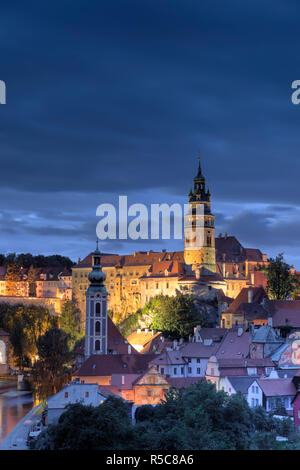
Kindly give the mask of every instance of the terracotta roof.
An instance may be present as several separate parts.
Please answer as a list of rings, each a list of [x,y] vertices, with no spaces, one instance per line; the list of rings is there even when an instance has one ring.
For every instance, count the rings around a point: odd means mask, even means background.
[[[137,252],[131,255],[123,255],[109,254],[101,253],[101,264],[103,267],[116,266],[151,266],[154,262],[165,261],[177,261],[184,262],[184,257],[183,252],[158,252],[147,251],[143,252]],[[92,267],[92,252],[90,254],[72,268]]]
[[[292,378],[280,379],[261,379],[257,381],[263,392],[265,396],[269,397],[278,396],[294,396],[296,392],[296,389],[292,381]]]
[[[107,318],[107,324],[108,350],[113,350],[117,352],[119,354],[128,354],[128,342],[122,335],[117,327],[113,322],[109,316]],[[131,344],[131,354],[138,354],[137,352]]]
[[[165,380],[167,380],[171,387],[178,389],[183,388],[187,388],[193,384],[205,381],[205,378],[203,377],[194,377],[174,378],[169,378],[169,377]]]
[[[151,332],[154,330],[148,330],[147,332],[143,330],[141,331],[136,331],[131,334],[127,337],[127,340],[130,344],[135,345],[139,345],[143,346],[145,345],[151,340],[155,337],[159,335],[161,336],[161,333],[157,332]]]
[[[228,333],[228,329],[222,328],[201,328],[199,332],[200,335],[203,340],[206,339],[212,339],[214,342],[218,342]]]
[[[247,287],[242,289],[238,295],[224,313],[231,313],[233,314],[238,313],[241,311],[240,306],[241,308],[241,304],[248,303],[248,293],[251,288],[253,292],[253,302],[251,303],[261,303],[263,299],[267,297],[266,293],[262,287],[258,287],[250,286],[252,287]]]
[[[142,375],[140,374],[131,374],[125,373],[123,374],[112,374],[111,379],[111,386],[115,386],[118,390],[131,390],[134,382]]]
[[[249,320],[254,319],[267,319],[268,317],[268,313],[264,307],[264,306],[258,303],[248,303],[244,302],[246,303],[241,303],[236,313],[243,313],[245,318],[245,319]]]
[[[119,354],[128,354],[128,342],[122,335],[117,327],[112,321],[108,315],[107,320],[107,331],[108,343],[107,345],[108,351],[115,351]],[[85,347],[83,342],[81,345],[76,348],[76,355],[85,355]],[[131,354],[139,354],[131,344]]]
[[[165,338],[163,342],[162,339],[163,338],[161,333],[156,333],[144,346],[142,350],[141,349],[140,354],[151,354],[155,353],[156,354],[160,354],[166,350],[166,348],[168,348],[172,347],[172,341],[166,339]]]
[[[79,377],[90,376],[94,377],[99,376],[110,376],[113,374],[121,374],[126,372],[128,374],[139,374],[147,370],[149,362],[153,359],[154,355],[129,354],[109,354],[105,355],[93,355],[88,358],[74,375],[74,377]]]
[[[237,367],[247,368],[258,367],[274,367],[274,365],[273,361],[269,358],[245,358],[241,359],[233,358],[228,358],[224,359],[220,358],[218,361],[219,365],[221,368],[225,368],[230,367],[228,368]]]
[[[248,248],[244,248],[244,253],[245,259],[246,259],[251,262],[261,262],[263,261],[262,252],[258,249]]]

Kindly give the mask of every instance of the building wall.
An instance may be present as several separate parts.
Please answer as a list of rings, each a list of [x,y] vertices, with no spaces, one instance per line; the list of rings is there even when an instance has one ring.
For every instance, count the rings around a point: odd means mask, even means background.
[[[56,298],[47,298],[29,297],[7,296],[0,296],[0,303],[7,303],[11,305],[15,305],[20,304],[28,306],[33,305],[47,307],[50,313],[55,314],[60,314],[62,310],[62,306],[63,302],[62,299]]]

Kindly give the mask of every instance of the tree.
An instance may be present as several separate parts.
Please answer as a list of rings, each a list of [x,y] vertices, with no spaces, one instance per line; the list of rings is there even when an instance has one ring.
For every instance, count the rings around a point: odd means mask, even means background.
[[[10,296],[14,296],[18,295],[18,283],[20,280],[20,268],[16,263],[12,263],[7,266],[7,269],[5,277],[6,285],[6,295]]]
[[[35,364],[33,368],[34,387],[36,393],[40,399],[44,399],[58,392],[70,379],[71,373],[69,365],[71,358],[68,345],[69,337],[65,332],[58,328],[55,327],[50,329],[43,335],[38,338],[37,344],[39,360]]]
[[[35,268],[31,265],[28,272],[29,293],[29,296],[32,297],[36,297],[36,282],[37,278],[36,275]]]
[[[183,295],[179,293],[175,296],[166,296],[160,295],[151,300],[149,304],[144,307],[143,312],[151,310],[153,315],[152,320],[152,328],[162,332],[164,336],[173,339],[186,338],[193,333],[194,327],[198,325],[204,326],[202,319],[198,314],[193,297],[188,295]]]
[[[44,334],[46,330],[55,325],[57,322],[56,318],[51,315],[46,307],[29,305],[27,306],[20,304],[16,305],[2,304],[0,306],[0,327],[2,328],[10,334],[10,338],[13,348],[13,355],[18,366],[22,368],[24,365],[23,356],[28,356],[30,360],[34,360],[37,353],[37,341],[40,335]]]
[[[70,351],[74,347],[75,343],[85,334],[81,328],[81,324],[80,311],[72,300],[68,300],[64,302],[61,315],[59,319],[60,327],[63,331],[69,335],[69,341],[68,343]]]
[[[122,399],[114,397],[108,397],[99,407],[85,406],[80,403],[69,405],[66,411],[60,417],[57,425],[51,426],[39,436],[39,438],[34,445],[34,449],[43,450],[116,450],[128,449],[132,440],[133,432],[131,423],[129,419],[129,406]]]
[[[143,406],[136,413],[137,421],[135,425],[130,424],[127,405],[119,398],[110,397],[97,408],[87,407],[80,404],[71,405],[60,418],[57,425],[51,426],[39,436],[34,449],[57,450],[91,449],[98,450],[164,450],[168,451],[191,450],[236,450],[241,449],[266,450],[280,448],[276,440],[276,435],[288,437],[288,448],[295,449],[300,448],[299,436],[294,435],[291,423],[283,423],[273,418],[260,408],[250,408],[241,393],[229,396],[223,391],[216,391],[215,386],[208,382],[199,382],[187,388],[178,390],[171,389],[162,403],[152,407]]]
[[[267,279],[267,290],[270,297],[272,299],[284,300],[285,299],[294,292],[296,285],[295,277],[291,274],[291,270],[292,266],[286,263],[283,257],[283,253],[280,253],[275,259],[271,258],[268,259],[268,266],[260,266],[256,269],[263,271],[266,275]]]

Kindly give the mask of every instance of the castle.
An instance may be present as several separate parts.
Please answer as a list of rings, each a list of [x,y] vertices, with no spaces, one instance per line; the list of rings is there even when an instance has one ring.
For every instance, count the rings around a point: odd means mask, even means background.
[[[203,298],[214,298],[216,293],[221,291],[227,297],[235,298],[243,288],[250,284],[255,285],[256,281],[255,265],[267,261],[267,257],[258,249],[244,248],[235,237],[220,234],[215,238],[214,216],[211,211],[211,195],[209,189],[206,189],[206,181],[203,175],[199,159],[199,166],[188,198],[190,210],[185,216],[185,240],[184,251],[168,252],[139,251],[129,255],[108,254],[100,253],[99,258],[105,277],[105,287],[107,291],[108,310],[112,310],[114,320],[121,320],[134,313],[153,297],[159,294],[174,295],[178,292],[195,294]],[[92,252],[72,268],[72,281],[73,297],[77,300],[82,316],[82,323],[85,324],[86,292],[89,286],[89,275],[92,270]],[[192,242],[195,231],[199,226],[202,231],[202,242],[195,246]]]

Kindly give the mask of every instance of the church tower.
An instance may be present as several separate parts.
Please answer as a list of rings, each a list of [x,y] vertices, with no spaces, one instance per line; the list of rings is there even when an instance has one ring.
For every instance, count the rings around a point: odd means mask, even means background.
[[[211,212],[210,192],[208,188],[206,191],[206,183],[201,168],[199,159],[198,173],[194,179],[194,185],[189,194],[189,210],[185,217],[185,241],[184,256],[185,264],[189,266],[198,275],[214,275],[216,271],[215,246],[215,239],[214,216]]]
[[[107,292],[104,283],[106,276],[103,271],[100,263],[101,255],[98,246],[98,239],[96,249],[92,254],[92,271],[89,273],[88,278],[90,282],[90,285],[86,293],[86,315],[85,338],[85,355],[86,359],[93,354],[107,354]]]

